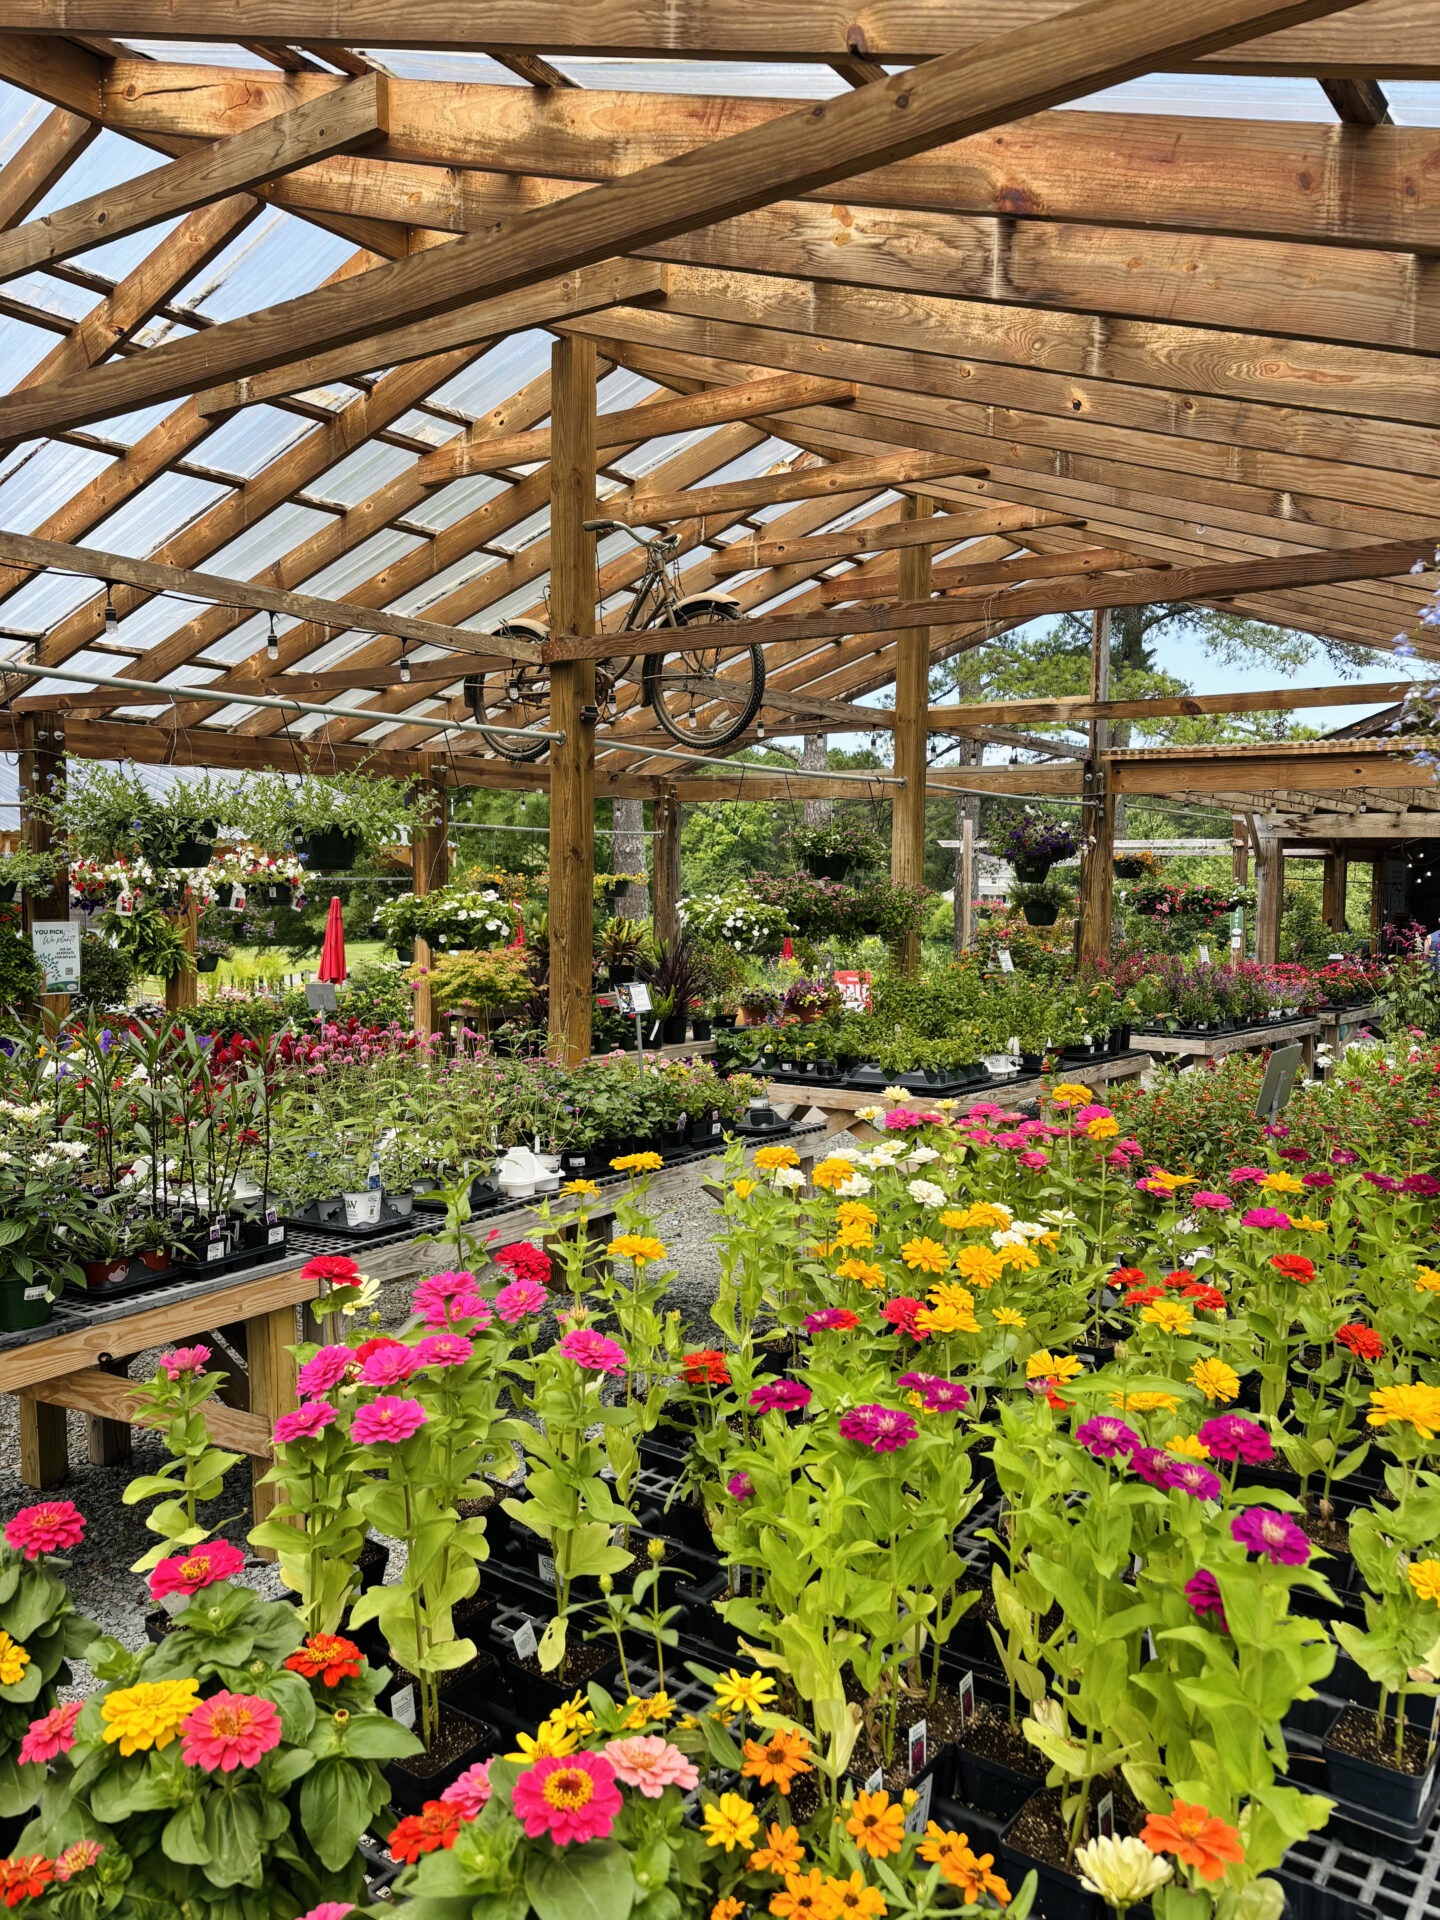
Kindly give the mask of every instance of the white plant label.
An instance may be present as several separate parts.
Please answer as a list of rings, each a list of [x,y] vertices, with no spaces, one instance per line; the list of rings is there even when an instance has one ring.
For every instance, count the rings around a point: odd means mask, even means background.
[[[909,1772],[912,1777],[922,1771],[927,1763],[928,1753],[928,1725],[924,1718],[910,1725],[907,1731],[907,1748]]]
[[[916,1799],[905,1818],[905,1831],[913,1835],[923,1834],[929,1821],[934,1775],[927,1775],[916,1790]]]
[[[1015,971],[1013,958],[1008,948],[1000,946],[997,950],[997,957],[1002,972],[1009,974]]]
[[[414,1685],[410,1684],[397,1691],[392,1697],[391,1708],[392,1717],[401,1725],[412,1730],[416,1722],[416,1698]]]
[[[538,1650],[538,1642],[533,1623],[527,1620],[513,1634],[513,1646],[517,1659],[524,1661],[534,1658]]]

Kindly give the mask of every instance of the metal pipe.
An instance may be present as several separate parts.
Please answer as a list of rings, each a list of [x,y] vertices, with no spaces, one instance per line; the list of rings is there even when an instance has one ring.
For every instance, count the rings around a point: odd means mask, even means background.
[[[759,763],[717,759],[709,755],[671,747],[643,747],[629,744],[624,738],[597,735],[596,747],[605,746],[632,754],[639,760],[650,760],[659,757],[674,758],[707,766],[722,771],[746,772],[788,778],[811,778],[869,783],[882,783],[904,788],[906,779],[883,769],[864,773],[783,766],[779,767]],[[596,775],[606,771],[596,762]],[[628,767],[612,771],[627,772],[635,770]]]
[[[327,718],[352,718],[374,725],[389,721],[398,726],[415,725],[450,731],[508,736],[564,743],[564,732],[521,729],[434,717],[394,715],[347,706],[327,705],[295,699],[225,692],[202,685],[170,688],[124,678],[16,662],[0,662],[0,674],[17,673],[41,680],[52,679],[79,685],[121,690],[151,696],[138,704],[164,703],[173,706],[179,699],[197,699],[220,705],[238,704],[258,709],[315,713]]]

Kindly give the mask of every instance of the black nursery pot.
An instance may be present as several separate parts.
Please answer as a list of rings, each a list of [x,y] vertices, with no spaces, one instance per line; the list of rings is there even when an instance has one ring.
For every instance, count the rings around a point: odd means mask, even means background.
[[[437,1765],[425,1753],[383,1763],[395,1811],[401,1815],[419,1814],[426,1802],[440,1798],[441,1793],[473,1765],[499,1750],[500,1740],[494,1726],[447,1699],[441,1702],[439,1721],[441,1746],[448,1756]]]
[[[208,822],[194,834],[186,834],[179,842],[174,851],[172,863],[175,867],[188,870],[201,869],[208,865],[214,849],[219,828],[213,823]]]
[[[1053,904],[1026,901],[1022,905],[1022,914],[1027,924],[1036,927],[1048,927],[1054,925],[1058,919],[1059,907]]]
[[[1433,1755],[1423,1774],[1412,1774],[1372,1762],[1334,1746],[1331,1736],[1341,1720],[1353,1715],[1373,1724],[1370,1714],[1350,1705],[1340,1712],[1323,1742],[1328,1787],[1351,1809],[1371,1813],[1388,1822],[1410,1824],[1417,1821],[1423,1808],[1434,1796],[1436,1784],[1436,1760]],[[1393,1742],[1395,1726],[1394,1718],[1385,1720],[1381,1737]]]
[[[357,832],[333,827],[310,832],[303,837],[303,850],[308,868],[315,873],[334,873],[350,871],[355,865],[363,846],[363,836]]]

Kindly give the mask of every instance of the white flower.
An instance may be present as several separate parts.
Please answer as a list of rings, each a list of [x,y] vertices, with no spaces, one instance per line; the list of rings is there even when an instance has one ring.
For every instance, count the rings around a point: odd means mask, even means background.
[[[1114,1908],[1121,1909],[1136,1905],[1170,1880],[1173,1870],[1169,1862],[1153,1852],[1138,1838],[1128,1836],[1120,1838],[1097,1838],[1076,1850],[1075,1860],[1084,1888],[1097,1894]]]
[[[874,1123],[882,1118],[885,1110],[882,1106],[874,1105],[861,1108],[856,1110],[856,1120],[868,1123]]]
[[[906,1089],[899,1087],[888,1087],[882,1090],[882,1099],[889,1107],[902,1106],[912,1098]]]
[[[380,1292],[380,1281],[362,1276],[357,1284],[334,1290],[346,1296],[340,1307],[342,1314],[348,1318],[368,1311],[378,1299]]]
[[[907,1166],[914,1167],[925,1164],[941,1157],[937,1150],[928,1146],[921,1144],[915,1146],[907,1156]]]
[[[992,1244],[997,1248],[1020,1245],[1025,1243],[1027,1236],[1014,1227],[1007,1230],[997,1229],[993,1231],[990,1236]]]
[[[1063,1226],[1076,1223],[1078,1217],[1069,1207],[1042,1211],[1039,1220],[1049,1226]]]
[[[943,1189],[932,1182],[916,1179],[908,1183],[907,1192],[918,1204],[931,1208],[941,1207],[947,1204],[947,1197]]]
[[[844,1182],[835,1190],[839,1198],[858,1198],[871,1191],[871,1182],[862,1174],[857,1171],[850,1174]]]
[[[781,1167],[774,1170],[773,1183],[777,1188],[788,1189],[799,1189],[805,1185],[805,1177],[799,1168]]]
[[[1013,1231],[1025,1240],[1032,1240],[1042,1238],[1050,1230],[1041,1222],[1015,1221],[1013,1225]]]

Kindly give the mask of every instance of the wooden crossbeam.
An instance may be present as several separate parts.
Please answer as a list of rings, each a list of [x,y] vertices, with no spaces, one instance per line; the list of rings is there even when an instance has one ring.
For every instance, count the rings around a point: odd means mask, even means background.
[[[871,86],[592,188],[485,233],[376,268],[356,287],[318,290],[121,362],[98,367],[56,392],[47,389],[0,399],[0,437],[11,440],[62,430],[272,367],[529,286],[615,255],[626,254],[955,138],[973,134],[1179,60],[1192,59],[1270,30],[1344,11],[1345,0],[1195,0],[1156,6],[1152,0],[1089,0],[1036,30],[1020,29]],[[73,0],[28,0],[19,24],[7,13],[2,25],[22,33]]]
[[[608,453],[649,437],[705,428],[785,407],[844,403],[856,397],[853,382],[809,376],[779,375],[599,415],[596,424],[597,450]],[[491,473],[551,458],[552,430],[545,428],[480,443],[467,442],[441,448],[420,460],[417,474],[428,485],[438,485],[475,472]]]
[[[150,1403],[137,1384],[100,1368],[81,1368],[53,1379],[33,1382],[23,1389],[24,1397],[131,1425],[141,1409]],[[260,1458],[270,1458],[272,1450],[270,1423],[261,1416],[229,1407],[212,1398],[205,1408],[206,1427],[214,1444]]]
[[[1047,513],[1024,507],[998,507],[971,512],[954,512],[939,516],[930,522],[895,522],[793,539],[755,539],[736,542],[713,562],[717,576],[814,560],[822,562],[916,545],[943,546],[991,533],[1021,532],[1050,527],[1082,527],[1085,521],[1072,516]]]
[[[932,570],[932,583],[937,592],[1042,579],[1058,578],[1137,569],[1163,570],[1166,565],[1128,551],[1100,548],[1048,554],[1037,554],[985,564],[937,566]],[[843,577],[824,583],[819,596],[825,604],[892,598],[899,592],[899,575],[892,573],[851,585]]]
[[[0,228],[8,228],[25,219],[101,129],[86,117],[56,107],[0,170]]]
[[[501,639],[390,612],[378,612],[366,607],[131,558],[122,555],[0,532],[0,563],[39,572],[51,569],[110,582],[123,582],[150,592],[169,592],[222,605],[268,611],[322,625],[338,632],[361,629],[466,653],[536,660],[539,649],[521,640]]]
[[[1418,788],[1428,784],[1427,770],[1417,765],[1409,749],[1391,742],[1362,744],[1353,742],[1320,751],[1318,743],[1300,743],[1313,749],[1302,755],[1271,746],[1243,750],[1243,757],[1224,749],[1206,749],[1204,759],[1173,749],[1149,755],[1107,757],[1111,787],[1116,793],[1202,794],[1244,790],[1276,795],[1291,791],[1323,792],[1354,789]]]
[[[857,49],[845,37],[855,9],[837,6],[755,6],[752,0],[708,0],[703,10],[681,10],[649,0],[615,0],[603,6],[577,6],[574,0],[489,0],[479,12],[466,0],[450,0],[417,10],[410,0],[358,0],[338,11],[334,0],[246,0],[241,18],[229,0],[6,0],[3,31],[213,41],[244,37],[290,43],[332,39],[341,24],[352,42],[389,47],[613,57],[741,59],[814,62]],[[1328,20],[1303,7],[1270,10],[1268,19],[1257,18],[1245,43],[1209,52],[1175,49],[1166,57],[1170,66],[1196,61],[1221,72],[1299,74],[1372,73],[1401,78],[1440,77],[1440,27],[1427,0],[1372,0]],[[973,55],[1015,20],[1015,7],[1004,0],[874,0],[866,6],[859,48],[872,63],[901,64],[960,54]],[[1042,38],[1065,9],[1065,0],[1028,0],[1023,16],[1027,32]]]
[[[268,180],[328,155],[345,152],[383,137],[385,130],[386,82],[380,75],[349,81],[327,95],[180,158],[163,167],[76,202],[0,236],[0,281],[70,256]]]
[[[1192,694],[1094,702],[1085,698],[1035,699],[972,703],[930,708],[929,723],[933,731],[955,726],[1006,724],[1066,724],[1257,712],[1280,712],[1341,705],[1381,705],[1403,699],[1416,684],[1412,679],[1361,684],[1341,683],[1317,687],[1287,687],[1214,694]]]
[[[1290,556],[1271,560],[1138,573],[1120,578],[1097,577],[1078,588],[1011,590],[996,597],[996,613],[1011,621],[1101,606],[1145,605],[1160,600],[1220,600],[1264,590],[1407,574],[1413,562],[1434,557],[1436,537],[1427,540]],[[746,623],[745,634],[753,643],[794,645],[853,634],[891,632],[913,626],[950,624],[955,620],[955,607],[942,601],[917,601],[828,615],[792,616],[783,614]],[[673,633],[641,632],[626,637],[636,653],[665,652],[673,647]],[[574,643],[590,649],[584,657],[602,658],[613,649],[613,638]],[[564,643],[553,639],[543,649],[545,659],[565,658]]]
[[[503,336],[571,317],[660,296],[664,292],[666,268],[637,260],[614,260],[577,270],[516,292],[478,302],[326,352],[199,391],[194,404],[203,415],[225,414],[239,407],[307,390],[383,367],[392,367],[456,348],[486,344]]]
[[[600,503],[601,514],[629,525],[657,525],[676,520],[703,519],[714,514],[731,516],[753,507],[881,488],[901,488],[960,474],[982,478],[988,469],[981,466],[968,466],[937,456],[911,453],[849,461],[671,493],[642,493],[616,509],[607,500]]]

